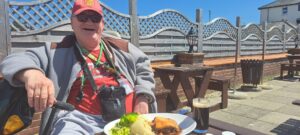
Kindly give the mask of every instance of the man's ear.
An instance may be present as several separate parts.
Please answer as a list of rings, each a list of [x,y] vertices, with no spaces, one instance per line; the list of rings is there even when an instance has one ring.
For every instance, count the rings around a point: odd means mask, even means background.
[[[102,18],[100,25],[101,29],[101,34],[104,30],[104,20]]]

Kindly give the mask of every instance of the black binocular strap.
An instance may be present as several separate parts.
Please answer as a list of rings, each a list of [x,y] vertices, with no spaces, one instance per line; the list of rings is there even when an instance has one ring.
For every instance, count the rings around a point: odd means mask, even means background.
[[[83,71],[85,75],[91,84],[91,85],[93,89],[93,91],[96,91],[98,89],[96,84],[94,80],[90,70],[89,70],[88,66],[81,53],[80,52],[80,51],[77,45],[75,47],[74,45],[74,50],[77,60],[80,61],[81,65],[83,69]]]

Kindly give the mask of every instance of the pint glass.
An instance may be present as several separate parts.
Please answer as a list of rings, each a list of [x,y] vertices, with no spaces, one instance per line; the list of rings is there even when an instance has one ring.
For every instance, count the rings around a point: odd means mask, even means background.
[[[207,99],[203,98],[194,98],[193,101],[194,114],[194,118],[197,123],[197,125],[196,129],[200,131],[198,132],[206,133],[209,126],[209,101]]]

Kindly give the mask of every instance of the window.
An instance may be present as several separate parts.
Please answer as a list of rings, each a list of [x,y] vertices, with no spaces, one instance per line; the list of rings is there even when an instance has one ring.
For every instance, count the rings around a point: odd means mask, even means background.
[[[282,10],[282,14],[287,14],[288,12],[288,8],[287,7],[283,7]]]
[[[297,17],[296,22],[297,25],[300,24],[300,18],[298,18]]]
[[[298,3],[298,11],[300,11],[300,3]]]

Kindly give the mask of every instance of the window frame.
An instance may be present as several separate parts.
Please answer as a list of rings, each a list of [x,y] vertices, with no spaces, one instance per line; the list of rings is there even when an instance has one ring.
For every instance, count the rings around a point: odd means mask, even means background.
[[[282,10],[282,14],[285,15],[288,13],[288,7],[283,7]]]
[[[300,23],[300,18],[297,18],[296,20],[296,24],[299,25]]]

